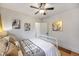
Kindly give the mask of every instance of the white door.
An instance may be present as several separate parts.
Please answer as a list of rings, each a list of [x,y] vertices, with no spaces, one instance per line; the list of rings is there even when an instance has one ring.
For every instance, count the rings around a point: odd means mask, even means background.
[[[47,23],[41,23],[40,26],[40,34],[43,35],[48,35],[48,32]]]
[[[48,32],[47,27],[47,23],[35,23],[35,30],[36,28],[35,32],[36,30],[35,36],[38,37],[40,36],[38,35],[47,35]]]
[[[35,37],[39,37],[40,33],[40,23],[35,23]]]

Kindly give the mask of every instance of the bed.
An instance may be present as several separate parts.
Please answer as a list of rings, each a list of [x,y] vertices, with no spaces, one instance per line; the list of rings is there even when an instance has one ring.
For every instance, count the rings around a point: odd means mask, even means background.
[[[57,42],[56,38],[53,38],[49,36],[41,35],[38,37],[27,38],[25,39],[21,38],[21,39],[16,37],[16,36],[10,33],[7,34],[5,31],[4,33],[0,33],[0,56],[58,56],[60,54],[58,50],[58,40]]]
[[[23,55],[26,56],[58,56],[60,54],[58,50],[58,44],[55,38],[54,38],[47,36],[41,35],[40,37],[32,38],[20,40],[21,48],[22,46]]]

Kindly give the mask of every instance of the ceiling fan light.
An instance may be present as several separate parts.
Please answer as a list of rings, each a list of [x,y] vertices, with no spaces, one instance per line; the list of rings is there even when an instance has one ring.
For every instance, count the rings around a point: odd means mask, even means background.
[[[44,10],[40,10],[39,13],[44,13],[45,11]]]

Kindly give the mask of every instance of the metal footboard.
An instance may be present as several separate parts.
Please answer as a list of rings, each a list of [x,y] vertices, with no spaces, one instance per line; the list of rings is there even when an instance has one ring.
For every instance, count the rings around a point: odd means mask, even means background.
[[[59,50],[58,49],[58,40],[56,38],[49,36],[44,35],[40,35],[39,38],[48,42],[52,44],[56,47],[58,51],[56,53],[58,57],[60,54]]]

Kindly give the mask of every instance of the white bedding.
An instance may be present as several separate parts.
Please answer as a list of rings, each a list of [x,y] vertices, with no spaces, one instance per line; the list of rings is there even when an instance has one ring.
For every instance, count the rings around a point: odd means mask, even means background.
[[[44,51],[47,57],[48,56],[57,56],[58,49],[52,44],[43,40],[39,38],[32,38],[28,39],[30,40],[35,44],[41,48],[43,51],[44,49]]]

